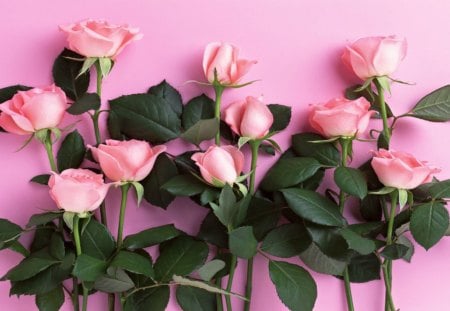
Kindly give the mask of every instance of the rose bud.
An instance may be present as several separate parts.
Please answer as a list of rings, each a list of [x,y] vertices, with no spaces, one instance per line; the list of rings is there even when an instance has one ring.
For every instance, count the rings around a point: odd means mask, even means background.
[[[98,208],[103,201],[111,184],[104,184],[103,175],[95,173],[87,169],[67,169],[59,174],[53,173],[49,180],[50,195],[60,209],[62,209],[68,212],[79,213],[84,213],[92,211]]]
[[[157,156],[166,150],[166,146],[162,145],[156,146],[152,148],[147,142],[132,139],[127,141],[106,140],[106,144],[101,144],[97,147],[88,146],[91,150],[94,157],[99,163],[102,170],[109,179],[116,182],[141,181],[149,174],[153,167],[156,160]]]
[[[22,135],[30,134],[42,129],[50,128],[54,128],[58,126],[62,120],[68,106],[65,93],[58,87],[53,84],[43,88],[35,88],[25,91],[18,91],[11,99],[0,104],[0,126],[5,130],[11,133]]]
[[[226,43],[212,42],[207,45],[204,52],[203,61],[203,67],[206,78],[211,83],[213,83],[215,79],[214,71],[216,71],[218,83],[225,86],[236,85],[241,78],[247,73],[252,65],[257,63],[256,62],[243,59],[238,59],[239,49],[231,44]]]
[[[353,71],[357,76],[363,80],[373,77],[390,76],[397,68],[406,55],[407,44],[405,39],[394,36],[389,36],[387,37],[372,37],[362,38],[347,46],[342,56],[342,59],[345,65]]]
[[[267,106],[256,98],[249,95],[245,100],[233,102],[224,111],[223,119],[231,128],[235,133],[243,137],[248,137],[254,139],[260,139],[269,133],[269,130],[272,125],[274,120],[271,112]]]
[[[206,152],[202,153],[200,152],[193,154],[191,158],[200,169],[201,174],[205,181],[217,187],[222,187],[227,183],[231,185],[236,182],[242,171],[244,163],[244,156],[242,152],[234,146],[229,145],[227,146],[210,146]]]
[[[359,137],[367,130],[370,118],[377,112],[370,110],[370,104],[365,98],[361,97],[355,100],[349,100],[342,98],[335,98],[324,104],[311,105],[309,113],[309,122],[312,127],[322,135],[328,138],[337,137],[354,137],[355,135]]]
[[[439,169],[427,166],[425,162],[418,161],[410,154],[403,152],[381,149],[374,152],[374,156],[371,162],[372,167],[381,183],[386,186],[406,190],[413,189],[422,184],[427,183],[432,181],[432,175],[441,171]]]

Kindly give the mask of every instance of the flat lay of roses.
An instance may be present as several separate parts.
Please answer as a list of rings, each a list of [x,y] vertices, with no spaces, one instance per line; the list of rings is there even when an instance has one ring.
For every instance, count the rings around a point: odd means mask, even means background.
[[[355,305],[354,283],[374,282],[383,290],[370,294],[383,302],[385,311],[408,310],[395,300],[396,261],[412,261],[415,246],[428,250],[438,244],[449,232],[449,216],[446,205],[450,197],[450,180],[439,179],[439,163],[418,157],[392,142],[398,124],[429,122],[444,124],[450,120],[450,85],[445,85],[424,95],[409,110],[400,112],[388,98],[398,89],[416,87],[407,77],[396,76],[396,72],[408,54],[407,38],[397,35],[360,37],[344,43],[340,60],[358,83],[319,103],[302,103],[300,94],[298,104],[307,106],[308,114],[302,119],[293,119],[291,106],[266,102],[263,96],[250,93],[232,102],[223,101],[223,94],[237,92],[264,79],[251,72],[265,60],[253,58],[242,46],[218,41],[205,44],[202,59],[192,59],[192,64],[202,66],[203,78],[184,82],[199,89],[194,98],[183,98],[179,89],[161,74],[161,82],[137,93],[108,98],[101,93],[104,85],[113,74],[125,77],[127,68],[116,68],[129,48],[139,49],[139,42],[149,39],[136,27],[104,20],[87,19],[58,26],[66,39],[66,48],[56,55],[51,69],[53,83],[46,85],[23,85],[19,82],[0,86],[0,140],[8,135],[16,135],[19,153],[27,153],[30,143],[39,143],[48,160],[45,171],[20,182],[32,185],[52,199],[52,205],[29,210],[29,222],[23,224],[0,218],[0,249],[19,253],[22,257],[2,277],[1,281],[10,283],[10,296],[34,295],[38,311],[53,311],[71,303],[75,311],[98,310],[89,303],[94,295],[105,295],[103,310],[168,310],[169,299],[174,299],[180,310],[191,311],[257,310],[252,306],[257,294],[253,288],[255,274],[267,273],[278,298],[287,310],[313,311],[320,292],[312,273],[340,279],[340,291],[348,311],[366,309]],[[173,204],[180,204],[176,197],[184,197],[205,210],[205,217],[197,219],[198,232],[190,235],[170,222],[136,231],[127,217],[130,209],[166,209]],[[291,123],[306,123],[308,131],[290,133],[290,146],[281,148],[276,136]],[[254,270],[255,257],[264,258],[267,271]],[[267,171],[262,172],[259,165],[262,157],[274,159]],[[354,157],[365,158],[364,164],[354,165]],[[244,278],[234,278],[238,268],[245,273]],[[82,135],[79,126],[88,127],[89,135]],[[414,141],[426,149],[428,141]],[[172,141],[178,141],[178,149],[171,148]],[[117,192],[116,200],[104,200]],[[110,223],[113,214],[118,223]],[[32,238],[23,242],[24,234]]]

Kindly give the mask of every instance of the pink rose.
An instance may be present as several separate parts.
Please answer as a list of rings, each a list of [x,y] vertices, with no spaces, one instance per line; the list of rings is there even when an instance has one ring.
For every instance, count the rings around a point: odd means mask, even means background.
[[[149,174],[153,167],[157,156],[166,150],[166,146],[163,145],[152,147],[146,142],[132,139],[127,141],[106,140],[106,144],[100,144],[97,148],[89,146],[95,159],[99,162],[101,168],[107,177],[113,181],[141,181]]]
[[[217,79],[220,84],[225,85],[235,85],[249,70],[252,65],[258,63],[255,61],[251,61],[243,59],[238,59],[239,49],[231,44],[226,43],[212,42],[207,45],[204,52],[203,61],[203,67],[206,78],[210,83],[214,83],[214,70],[217,70]]]
[[[233,102],[224,112],[223,119],[231,128],[234,132],[243,137],[249,137],[253,139],[259,139],[268,134],[269,130],[273,123],[273,115],[267,106],[256,98],[249,95],[245,100]]]
[[[50,195],[59,208],[69,212],[78,213],[84,213],[97,209],[103,201],[111,184],[104,184],[103,175],[95,173],[87,169],[67,169],[59,174],[53,173],[49,180]]]
[[[65,113],[66,108],[68,107],[65,93],[58,87],[53,84],[44,88],[35,88],[25,91],[19,91],[9,100],[0,105],[0,126],[5,130],[11,133],[22,135],[30,134],[42,129],[58,127]]]
[[[389,36],[387,37],[373,37],[361,38],[352,44],[347,46],[342,56],[343,61],[357,76],[363,80],[373,77],[380,76],[389,76],[395,71],[406,54],[407,44],[405,39],[394,36]]]
[[[309,122],[314,129],[324,136],[328,138],[340,136],[350,137],[359,136],[365,132],[368,126],[371,116],[377,112],[369,110],[370,104],[365,98],[361,97],[355,100],[348,100],[344,98],[335,98],[325,104],[311,105],[309,113]]]
[[[59,26],[59,28],[67,34],[67,40],[69,44],[69,49],[74,51],[86,57],[106,57],[114,59],[116,58],[126,45],[133,41],[141,39],[143,35],[139,33],[139,28],[131,28],[127,25],[114,25],[102,20],[93,20],[89,19],[80,22],[64,26]]]
[[[207,151],[203,153],[199,152],[192,155],[191,159],[195,161],[196,164],[200,169],[201,174],[205,181],[217,187],[223,187],[227,183],[232,185],[240,175],[242,171],[244,163],[244,157],[243,153],[233,146],[230,145],[226,146],[210,146]]]
[[[378,178],[383,185],[400,189],[413,189],[424,183],[431,182],[433,174],[440,172],[439,169],[427,166],[425,162],[421,162],[416,159],[410,154],[403,152],[381,149],[378,151],[374,152],[374,156],[371,162],[371,164]]]

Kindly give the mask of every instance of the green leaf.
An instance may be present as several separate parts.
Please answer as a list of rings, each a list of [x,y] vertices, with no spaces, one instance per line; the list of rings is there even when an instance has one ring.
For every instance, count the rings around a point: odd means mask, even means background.
[[[137,202],[137,206],[139,207],[143,197],[144,193],[144,188],[142,184],[138,182],[131,182],[131,183],[135,190],[136,194]]]
[[[205,217],[202,223],[197,237],[209,243],[217,246],[221,248],[228,248],[228,241],[227,228],[218,220],[213,211],[210,211]]]
[[[317,272],[330,275],[342,275],[344,271],[347,264],[346,262],[334,259],[324,254],[316,244],[312,243],[307,250],[303,252],[299,255],[300,258],[308,267]]]
[[[101,73],[104,79],[110,72],[112,68],[113,64],[112,60],[110,58],[106,57],[99,57],[98,60],[99,68],[98,66],[97,69],[100,68]]]
[[[312,240],[319,248],[325,255],[338,260],[344,261],[348,261],[350,254],[349,249],[349,245],[343,237],[340,231],[340,228],[317,225],[307,222],[306,225],[307,230]]]
[[[243,258],[247,259],[251,258],[256,254],[257,250],[257,246],[258,242],[254,236],[252,227],[249,226],[240,227],[235,229],[229,233],[229,248],[232,253],[237,256]]]
[[[64,292],[62,286],[59,286],[54,289],[46,293],[44,293],[36,295],[36,306],[38,307],[39,311],[59,311],[64,302]]]
[[[35,176],[29,181],[32,182],[37,183],[43,185],[48,185],[49,177],[50,179],[50,174],[43,174]]]
[[[221,260],[217,259],[215,259],[210,261],[205,264],[200,268],[197,271],[202,280],[207,282],[211,280],[217,272],[221,271],[225,266],[225,262]]]
[[[123,247],[132,250],[149,247],[178,237],[182,233],[177,229],[175,228],[173,224],[169,224],[144,230],[138,233],[130,235],[125,238],[123,242]]]
[[[407,114],[410,116],[434,122],[445,122],[450,120],[450,85],[447,85],[432,92],[424,97],[417,103],[413,109],[411,114]]]
[[[226,184],[222,190],[219,199],[219,205],[212,202],[210,202],[211,207],[213,210],[216,216],[225,227],[233,226],[235,214],[236,214],[237,210],[236,198],[232,189],[230,185]]]
[[[378,257],[374,254],[369,254],[367,255],[359,255],[353,256],[349,265],[348,266],[349,277],[351,282],[358,283],[362,283],[380,279],[380,261]]]
[[[33,257],[28,257],[24,259],[16,266],[10,270],[8,272],[3,278],[13,281],[20,281],[28,279],[34,276],[40,272],[45,270],[49,267],[58,263],[59,261],[48,256],[44,258],[31,256]]]
[[[219,123],[217,119],[213,118],[209,119],[204,119],[200,120],[192,126],[185,131],[180,137],[192,143],[197,146],[203,141],[208,140],[214,138],[219,129]]]
[[[346,167],[337,167],[334,173],[334,179],[338,187],[344,192],[362,199],[367,195],[367,183],[363,174],[358,169]]]
[[[409,249],[408,248],[408,247],[402,244],[390,244],[392,245],[388,245],[381,251],[380,255],[387,259],[394,260],[404,257],[407,253]]]
[[[309,190],[301,189],[292,188],[288,189],[281,190],[290,208],[298,215],[314,223],[329,226],[345,226],[346,221],[339,212],[339,209],[333,202],[317,193]]]
[[[66,111],[70,114],[75,115],[80,115],[91,110],[99,110],[101,105],[101,100],[98,94],[96,93],[85,93],[72,104],[70,106]]]
[[[292,257],[299,254],[307,249],[311,242],[311,238],[303,225],[294,223],[292,224],[286,224],[274,229],[275,230],[270,231],[264,239],[261,248],[261,250],[272,255],[283,258],[287,258]]]
[[[411,262],[412,256],[414,253],[414,244],[407,238],[403,235],[402,235],[397,238],[396,243],[399,244],[406,246],[408,249],[408,250],[404,256],[401,258],[408,262]]]
[[[414,196],[416,199],[416,192],[419,192],[424,198],[425,199],[431,198],[432,199],[441,199],[450,198],[450,179],[446,179],[448,180],[440,181],[435,181],[428,183],[424,184],[420,186],[414,190],[415,194]]]
[[[202,289],[190,286],[178,286],[176,292],[176,298],[178,303],[183,311],[215,311],[217,306],[216,301],[216,296],[215,294]]]
[[[167,208],[172,201],[174,200],[175,196],[171,194],[166,190],[160,187],[174,177],[178,175],[178,170],[174,162],[163,152],[156,160],[153,168],[149,175],[141,182],[144,187],[144,196],[145,200],[152,204],[163,208]]]
[[[60,172],[70,168],[78,168],[81,164],[83,162],[86,151],[83,138],[76,129],[74,131],[67,135],[63,141],[57,155],[57,167]]]
[[[317,160],[322,164],[328,166],[338,166],[340,161],[340,155],[338,150],[333,143],[322,143],[318,144],[310,142],[313,141],[324,140],[325,138],[317,134],[311,133],[301,133],[292,136],[292,146],[294,151],[298,156],[311,157],[315,158]]]
[[[119,97],[110,101],[110,117],[114,118],[108,122],[108,127],[111,128],[113,119],[114,125],[114,133],[119,132],[129,138],[149,141],[154,144],[159,143],[163,143],[178,137],[180,135],[181,121],[177,115],[167,103],[166,100],[151,94],[134,94]]]
[[[105,273],[108,263],[105,261],[94,258],[84,254],[82,254],[77,257],[73,271],[73,275],[80,279],[82,281],[89,281],[93,282],[101,275]]]
[[[70,58],[80,59],[84,59],[84,57],[74,52],[67,49],[64,49],[58,56],[54,62],[52,72],[54,81],[57,86],[61,87],[68,97],[73,100],[76,100],[82,96],[88,89],[90,80],[90,76],[88,72],[83,74],[77,78],[78,75],[83,65],[83,62],[71,59]]]
[[[267,233],[271,230],[276,227],[281,215],[281,208],[277,206],[272,202],[270,200],[258,197],[253,197],[251,201],[249,206],[244,224],[252,227],[255,235],[258,241],[261,241]]]
[[[51,238],[52,234],[57,230],[55,225],[52,223],[48,223],[50,224],[45,225],[45,227],[41,225],[37,226],[37,230],[35,230],[34,238],[30,247],[30,252],[35,252],[42,249],[47,247],[49,245]]]
[[[162,185],[161,188],[176,196],[191,196],[199,194],[209,187],[205,184],[193,176],[185,174],[186,175],[179,175],[174,177],[167,182]]]
[[[269,104],[268,107],[272,114],[274,118],[274,121],[270,129],[270,132],[276,132],[284,130],[289,124],[291,119],[291,110],[292,110],[290,106],[288,106],[277,104]]]
[[[187,236],[181,236],[167,243],[161,251],[161,253],[154,266],[156,277],[160,281],[165,282],[170,281],[173,275],[177,275],[184,276],[189,274],[199,267],[203,265],[208,255],[209,250],[207,244]]]
[[[165,311],[169,301],[170,291],[168,286],[161,286],[157,287],[138,291],[130,296],[125,302],[123,311],[135,311],[139,310],[152,311]]]
[[[0,219],[0,243],[19,237],[22,232],[22,228],[16,224],[13,223],[6,219]]]
[[[113,238],[110,233],[104,225],[93,219],[92,218],[82,233],[80,238],[82,247],[83,254],[90,256],[97,259],[103,260],[107,260],[112,254],[115,250],[115,242]]]
[[[340,231],[340,232],[342,236],[346,241],[350,249],[356,250],[359,254],[363,255],[367,255],[371,253],[376,250],[376,246],[374,241],[370,239],[363,237],[357,233],[350,229],[346,228],[345,228]]]
[[[46,224],[53,221],[53,220],[61,217],[62,213],[58,211],[54,211],[56,212],[48,212],[40,214],[35,214],[31,216],[27,225],[26,224],[26,228],[30,228],[35,226],[42,225]]]
[[[246,298],[238,294],[233,293],[222,289],[208,283],[200,281],[182,277],[181,276],[173,275],[173,280],[176,284],[184,286],[190,286],[198,288],[203,289],[209,292],[214,293],[225,295],[228,295],[237,297],[243,300],[247,300]]]
[[[270,277],[276,288],[277,293],[280,299],[290,310],[297,311],[312,311],[317,297],[317,286],[310,274],[306,270],[299,266],[285,262],[275,261],[269,261],[269,271]]]
[[[51,237],[50,243],[49,246],[49,251],[52,256],[59,260],[63,260],[65,256],[65,248],[63,236],[59,233],[54,232]]]
[[[302,157],[293,157],[295,158],[280,159],[274,166],[270,168],[261,182],[260,188],[266,191],[273,191],[294,186],[306,180],[311,177],[321,168],[321,164],[314,158]]]
[[[154,278],[154,273],[151,261],[147,258],[137,253],[133,253],[128,251],[124,251],[122,250],[115,256],[110,265],[110,266],[115,267],[138,274],[141,274],[150,277]]]
[[[413,236],[416,241],[427,250],[437,243],[445,234],[446,231],[449,226],[449,215],[447,210],[441,202],[432,201],[428,203],[417,206],[412,213],[410,223],[410,229]]]
[[[182,116],[182,125],[184,129],[188,129],[195,125],[198,121],[208,119],[214,118],[214,114],[215,104],[214,100],[203,94],[194,98],[189,101],[184,108]]]
[[[183,107],[182,102],[182,98],[179,92],[165,80],[157,85],[150,87],[147,93],[154,95],[163,99],[167,102],[174,112],[179,116],[181,115]]]
[[[382,216],[382,212],[381,197],[377,195],[369,194],[361,201],[360,208],[361,216],[367,221],[377,221],[381,220]]]
[[[119,269],[107,269],[108,273],[100,276],[97,278],[94,284],[94,288],[100,291],[110,293],[120,293],[132,289],[135,285],[131,279],[123,270]]]
[[[3,88],[0,89],[0,103],[2,103],[6,101],[11,99],[18,91],[26,91],[31,89],[32,88],[27,86],[21,85],[15,85],[11,86]]]

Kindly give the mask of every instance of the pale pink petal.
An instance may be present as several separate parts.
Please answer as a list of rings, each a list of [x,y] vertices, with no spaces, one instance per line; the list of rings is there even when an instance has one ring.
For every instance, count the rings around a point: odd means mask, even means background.
[[[128,175],[126,171],[122,167],[121,165],[114,157],[100,149],[96,148],[96,157],[97,157],[102,170],[108,178],[114,181],[122,181],[129,180],[133,176]],[[93,147],[91,150],[95,150]]]
[[[373,59],[373,64],[379,76],[392,74],[397,68],[399,64],[406,54],[406,40],[400,40],[394,37],[388,37],[381,41],[380,45]]]
[[[223,112],[223,120],[231,127],[232,131],[241,136],[240,127],[245,109],[246,101],[241,100],[231,103]]]
[[[22,108],[22,110],[26,118],[32,123],[35,130],[47,128],[57,127],[62,120],[63,117],[67,108],[67,103],[62,101],[62,99],[59,95],[55,93],[46,92],[41,94],[36,95],[26,102]]]
[[[145,163],[140,167],[137,170],[134,174],[134,176],[133,180],[135,181],[139,181],[147,177],[153,168],[155,162],[159,154],[163,152],[167,149],[165,145],[160,145],[152,148],[152,153],[147,159]]]
[[[9,115],[5,113],[1,113],[0,116],[0,127],[1,127],[6,131],[14,134],[21,135],[25,135],[33,133],[33,131],[27,131],[18,126],[17,125],[14,121]]]
[[[244,165],[245,158],[243,153],[237,148],[231,145],[228,145],[220,147],[225,150],[232,156],[234,163],[235,170],[238,176],[239,175],[240,175],[243,169]]]
[[[241,121],[240,130],[241,136],[257,139],[264,137],[268,132],[274,121],[272,113],[266,105],[253,97],[247,97],[247,102],[245,108],[244,114]]]

